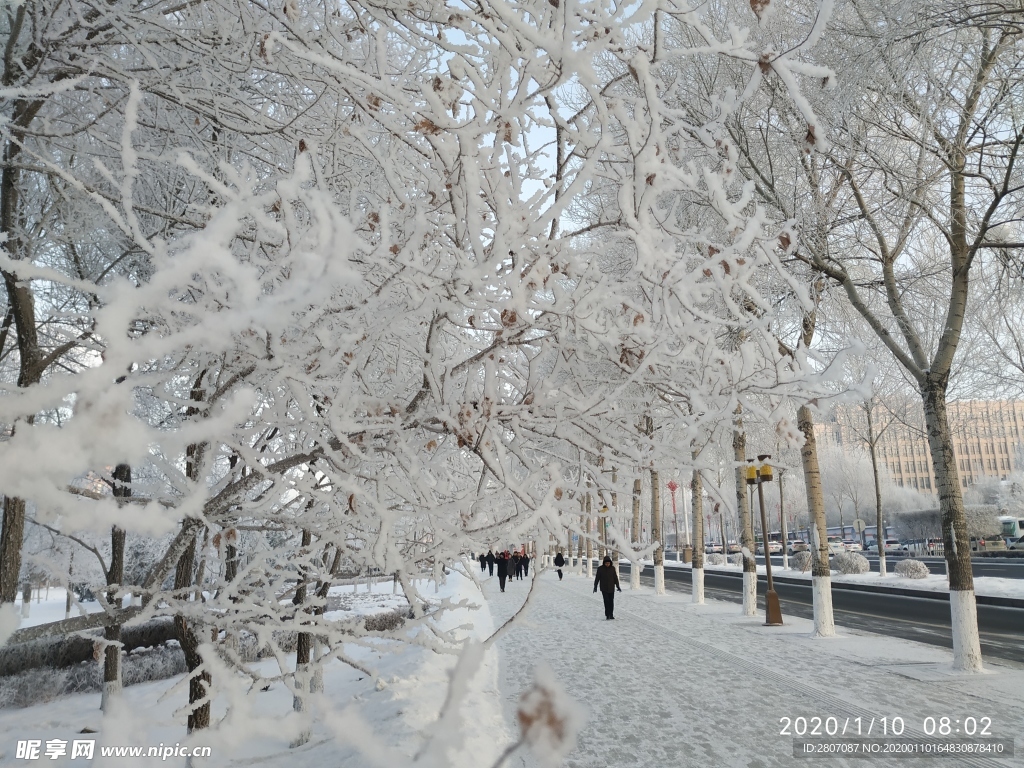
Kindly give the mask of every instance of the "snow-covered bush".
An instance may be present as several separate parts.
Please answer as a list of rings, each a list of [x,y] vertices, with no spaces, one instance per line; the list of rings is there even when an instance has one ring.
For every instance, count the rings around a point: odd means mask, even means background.
[[[724,555],[717,553],[714,553],[706,555],[705,560],[706,564],[716,566],[724,565],[726,561]]]
[[[810,552],[804,551],[796,553],[789,558],[791,568],[804,572],[810,570],[812,563],[812,557]]]
[[[729,555],[728,560],[730,564],[737,565],[742,565],[743,561],[743,556],[740,552]]]
[[[923,562],[911,559],[900,561],[895,567],[895,574],[904,578],[917,579],[925,578],[931,573]]]
[[[91,660],[63,668],[44,667],[28,670],[15,675],[0,677],[0,708],[26,707],[52,700],[68,694],[101,691],[103,684],[103,666]],[[162,647],[138,650],[122,656],[122,684],[127,685],[165,679],[183,674],[186,670],[184,654],[176,643]]]
[[[834,556],[833,563],[838,571],[844,574],[856,574],[865,573],[870,570],[870,562],[863,556],[854,552],[844,552]]]
[[[388,611],[367,616],[364,622],[365,629],[368,631],[392,631],[401,628],[405,623],[405,612],[397,609]]]

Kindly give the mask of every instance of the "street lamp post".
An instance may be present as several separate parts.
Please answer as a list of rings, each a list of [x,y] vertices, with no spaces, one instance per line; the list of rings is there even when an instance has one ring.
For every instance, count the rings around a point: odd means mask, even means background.
[[[762,542],[764,547],[768,590],[765,595],[766,611],[766,626],[781,626],[783,622],[779,600],[774,588],[771,560],[768,544],[768,532],[763,491],[763,483],[773,481],[772,467],[764,462],[772,456],[765,454],[757,456],[761,466],[757,467],[752,464],[747,468],[747,485],[757,485],[760,510],[762,533]]]

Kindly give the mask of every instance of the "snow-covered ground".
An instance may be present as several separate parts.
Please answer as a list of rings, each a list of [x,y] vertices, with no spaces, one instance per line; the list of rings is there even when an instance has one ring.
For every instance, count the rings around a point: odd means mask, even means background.
[[[793,736],[781,734],[788,718],[832,717],[851,730],[859,716],[863,730],[874,717],[874,737],[883,719],[902,718],[906,736],[922,736],[926,718],[990,718],[992,736],[1017,739],[1017,749],[1024,749],[1024,670],[988,662],[985,675],[954,673],[949,650],[845,629],[834,639],[812,639],[810,621],[788,617],[784,627],[765,628],[760,619],[739,616],[736,604],[712,601],[696,607],[684,592],[655,596],[651,587],[616,595],[616,621],[607,621],[590,579],[568,572],[561,583],[551,570],[537,573],[531,602],[483,659],[460,708],[458,738],[435,745],[437,760],[427,760],[455,658],[412,647],[394,656],[353,648],[359,661],[379,671],[373,679],[338,663],[327,669],[324,698],[313,704],[317,717],[309,744],[293,750],[288,746],[298,724],[291,710],[291,693],[280,682],[254,697],[238,700],[229,714],[221,698],[215,706],[215,720],[227,716],[221,728],[194,741],[213,747],[213,757],[194,765],[316,767],[407,766],[417,752],[427,754],[416,765],[488,768],[517,734],[516,707],[538,664],[546,664],[588,713],[575,749],[564,762],[565,768],[645,768],[663,765],[758,768],[793,766]],[[0,764],[13,764],[17,739],[80,739],[82,728],[96,729],[99,743],[117,745],[173,744],[184,741],[183,715],[175,713],[188,696],[180,678],[129,687],[123,693],[124,706],[104,719],[98,709],[99,694],[83,694],[20,710],[0,710]],[[474,580],[454,574],[435,596],[474,604],[447,617],[445,628],[462,627],[466,637],[483,638],[520,609],[534,579],[512,581],[502,594],[494,577],[483,580],[483,601]],[[338,611],[367,614],[400,606],[389,581],[368,590],[365,585],[331,590]],[[916,758],[914,766],[1021,766],[1020,752],[1015,760]],[[533,755],[520,748],[506,764],[518,768],[541,766]],[[827,764],[861,768],[862,760],[831,758]],[[888,768],[903,762],[876,756],[871,764]],[[110,758],[109,765],[157,763]],[[260,670],[272,675],[274,662],[262,661]],[[181,766],[185,761],[173,758],[160,763]],[[68,764],[67,757],[47,764]]]
[[[227,718],[216,731],[196,737],[191,743],[212,747],[212,758],[197,760],[195,766],[286,765],[290,768],[357,767],[375,765],[361,748],[386,756],[384,764],[397,767],[409,763],[412,755],[421,750],[430,753],[429,742],[444,701],[455,656],[436,654],[419,647],[408,647],[394,655],[352,646],[350,656],[378,674],[373,679],[339,662],[326,668],[324,697],[312,704],[317,717],[309,744],[293,749],[288,746],[299,727],[289,690],[279,681],[254,696],[232,698],[235,708],[229,713],[222,698],[215,700],[214,719]],[[16,759],[16,741],[30,739],[97,739],[97,753],[91,764],[105,765],[98,752],[99,745],[172,745],[186,742],[183,714],[177,712],[187,701],[187,688],[179,678],[126,687],[122,706],[105,718],[99,710],[99,694],[78,694],[32,708],[0,710],[0,761],[2,765],[25,763]],[[438,759],[418,764],[477,768],[481,760],[490,764],[511,740],[499,699],[497,648],[484,653],[481,664],[468,683],[457,737],[434,745]],[[450,612],[438,626],[443,630],[458,629],[461,636],[481,639],[492,633],[494,625],[487,605],[473,581],[453,573],[435,595],[429,583],[420,586],[430,598],[468,601],[472,606]],[[389,610],[403,602],[392,594],[392,583],[388,581],[373,586],[337,587],[330,592],[338,613],[370,614]],[[151,759],[108,758],[106,765],[185,765],[184,758]],[[267,659],[254,666],[268,676],[276,674],[276,662]],[[66,757],[46,761],[46,765],[77,765],[84,762]],[[93,736],[82,736],[83,728],[98,732]],[[58,617],[63,619],[63,599]]]
[[[888,574],[883,578],[876,572],[857,574],[843,574],[833,569],[831,578],[834,583],[855,583],[897,589],[911,589],[949,592],[948,580],[944,574],[932,574],[922,579],[912,579],[899,576],[893,572],[894,564],[890,562]],[[988,577],[974,577],[975,594],[996,597],[1004,597],[1024,600],[1024,579]],[[811,573],[792,569],[784,569],[773,565],[773,575],[788,578],[811,580]],[[728,564],[716,566],[705,566],[706,572],[721,571],[741,572],[741,566]],[[666,560],[664,565],[668,568],[691,568],[689,564]],[[652,560],[644,561],[646,575],[651,575]],[[758,572],[762,574],[766,573],[764,565],[758,565]]]
[[[952,672],[950,651],[909,641],[846,630],[830,640],[811,638],[812,622],[788,616],[784,627],[764,627],[761,618],[741,618],[735,604],[712,601],[698,607],[680,592],[657,597],[648,587],[616,595],[615,621],[604,621],[600,596],[593,594],[591,580],[569,573],[562,582],[547,571],[523,620],[502,640],[503,692],[510,710],[534,663],[547,661],[564,684],[589,708],[589,719],[565,768],[644,768],[663,765],[758,768],[800,764],[793,756],[793,737],[781,735],[785,717],[837,717],[840,725],[861,716],[863,729],[875,717],[873,736],[877,736],[881,718],[902,717],[907,735],[922,736],[925,717],[992,718],[991,733],[998,738],[1017,738],[1017,756],[1014,760],[914,758],[913,766],[1020,766],[1024,723],[1024,670],[987,663],[987,674],[965,675]],[[521,596],[500,593],[486,585],[496,619],[515,609]],[[817,765],[863,767],[865,760],[831,758]],[[516,753],[510,766],[536,766],[529,754]],[[871,766],[902,766],[906,760],[871,758]]]

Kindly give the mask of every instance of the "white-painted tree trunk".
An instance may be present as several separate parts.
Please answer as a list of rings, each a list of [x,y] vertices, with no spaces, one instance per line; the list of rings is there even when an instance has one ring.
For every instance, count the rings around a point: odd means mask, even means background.
[[[977,618],[976,599],[974,590],[950,590],[950,598],[954,660],[953,665],[954,669],[969,672],[981,672],[983,669]]]
[[[591,580],[594,578],[593,567],[593,561],[591,557],[586,557],[586,574],[588,579]]]
[[[886,559],[884,555],[884,540],[875,539],[880,542],[879,549],[879,576],[884,578],[887,574]]]
[[[830,576],[812,576],[812,591],[814,626],[813,637],[832,637],[836,635],[832,605],[831,580]]]
[[[665,586],[665,572],[664,565],[654,565],[655,587],[655,593],[658,595],[663,595],[666,593]]]
[[[631,590],[640,590],[640,577],[643,566],[640,562],[631,562],[630,577],[630,586]]]
[[[122,690],[120,675],[118,675],[118,679],[113,681],[104,682],[101,693],[101,711],[105,712],[109,711],[110,704],[119,698]]]
[[[310,683],[310,665],[305,663],[297,665],[294,679],[295,689],[293,700],[293,710],[297,713],[306,714],[306,723],[303,729],[290,744],[291,748],[299,747],[309,742],[311,735],[311,731],[308,721],[310,717],[306,713],[308,708],[306,698]]]
[[[315,659],[314,670],[310,682],[310,692],[314,694],[324,693],[324,687],[323,664],[320,660],[324,652],[323,645],[318,638],[314,638],[313,645],[314,661]]]
[[[757,601],[756,597],[757,591],[757,574],[743,571],[743,596],[742,615],[747,616],[757,616]]]
[[[692,572],[692,602],[696,604],[704,604],[705,600],[704,595],[704,568],[695,568]]]
[[[831,590],[831,571],[828,557],[826,527],[823,493],[815,440],[813,414],[807,406],[801,406],[798,410],[798,425],[805,438],[801,453],[801,458],[804,475],[808,509],[810,516],[812,565],[814,637],[830,637],[835,635]],[[805,343],[810,344],[810,335],[805,332]]]

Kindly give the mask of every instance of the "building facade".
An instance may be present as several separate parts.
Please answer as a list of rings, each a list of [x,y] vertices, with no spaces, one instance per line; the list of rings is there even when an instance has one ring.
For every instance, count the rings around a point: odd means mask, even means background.
[[[1024,470],[1024,400],[982,401],[984,400],[949,402],[948,412],[960,482],[965,488],[987,479],[1006,480],[1012,472]],[[877,439],[877,459],[896,485],[916,489],[925,493],[935,493],[936,487],[926,436],[922,406],[919,401],[898,407],[875,405],[872,414],[873,432]],[[842,405],[834,408],[828,421],[815,426],[819,445],[848,450],[855,448],[867,449],[868,428],[865,407],[858,405]]]

